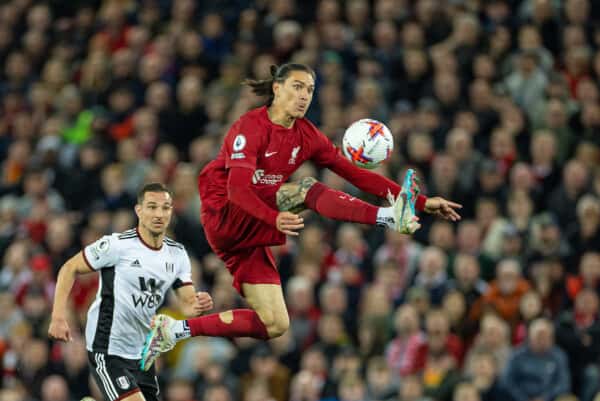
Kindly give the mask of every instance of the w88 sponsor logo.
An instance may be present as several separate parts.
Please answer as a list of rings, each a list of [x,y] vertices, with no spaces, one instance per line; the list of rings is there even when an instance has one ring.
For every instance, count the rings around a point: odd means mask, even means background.
[[[252,180],[253,184],[276,185],[283,181],[283,175],[279,174],[265,174],[264,169],[257,169],[254,173]]]
[[[162,288],[165,284],[165,280],[161,280],[157,281],[155,278],[138,277],[139,285],[141,293],[131,294],[132,300],[135,307],[139,307],[156,308],[162,303]]]

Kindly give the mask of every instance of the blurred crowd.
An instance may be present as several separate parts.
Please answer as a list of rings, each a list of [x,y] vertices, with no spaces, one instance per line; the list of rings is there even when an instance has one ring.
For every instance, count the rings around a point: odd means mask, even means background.
[[[365,117],[383,120],[394,134],[397,152],[376,171],[397,180],[408,166],[417,169],[423,192],[461,202],[463,219],[455,224],[422,216],[423,228],[411,237],[378,228],[326,221],[311,213],[300,236],[275,249],[291,320],[290,332],[265,344],[249,339],[195,338],[184,342],[159,362],[164,401],[426,401],[593,401],[600,391],[600,4],[593,0],[260,0],[7,0],[0,4],[0,395],[1,401],[72,401],[87,395],[102,399],[89,377],[82,328],[99,280],[96,274],[81,275],[72,291],[71,326],[76,338],[70,343],[52,343],[46,335],[57,270],[72,254],[106,233],[123,231],[136,225],[133,209],[136,191],[146,182],[161,181],[173,189],[175,210],[170,234],[190,252],[197,289],[211,291],[217,312],[242,305],[226,270],[207,245],[199,220],[198,171],[214,157],[231,122],[262,101],[240,84],[244,77],[267,78],[270,65],[291,61],[309,64],[317,71],[317,90],[308,116],[337,145],[349,123]],[[315,176],[328,185],[375,202],[329,171],[318,172],[308,163],[293,177]],[[176,301],[170,301],[165,310],[177,317]]]

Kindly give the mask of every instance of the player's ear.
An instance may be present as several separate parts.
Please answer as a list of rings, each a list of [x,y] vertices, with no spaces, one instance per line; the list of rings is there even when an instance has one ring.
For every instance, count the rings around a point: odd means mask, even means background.
[[[280,88],[281,84],[280,82],[274,81],[272,85],[272,89],[275,96],[276,96]]]
[[[142,208],[140,204],[136,204],[134,208],[136,214],[139,219],[141,211]]]

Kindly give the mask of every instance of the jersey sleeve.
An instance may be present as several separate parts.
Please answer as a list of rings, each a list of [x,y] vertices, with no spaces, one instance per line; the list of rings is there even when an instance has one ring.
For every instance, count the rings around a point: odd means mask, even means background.
[[[346,158],[340,152],[326,136],[313,126],[313,130],[315,134],[314,145],[311,158],[320,168],[328,168],[363,191],[385,199],[389,192],[396,197],[401,192],[401,186],[395,182],[381,175],[359,167],[355,165]],[[424,210],[426,199],[428,198],[423,195],[419,195],[417,199],[415,207],[420,211]]]
[[[256,167],[257,157],[264,145],[266,138],[266,134],[263,128],[255,118],[248,116],[242,116],[230,129],[227,134],[224,141],[224,146],[226,158],[226,168],[241,167],[253,169]]]
[[[262,200],[250,187],[253,174],[253,171],[243,168],[232,168],[229,173],[227,185],[229,200],[251,215],[276,228],[276,220],[279,212],[273,209]]]
[[[116,235],[106,235],[84,248],[82,254],[87,265],[94,271],[108,267],[112,267],[116,265],[120,257],[119,241]]]
[[[186,251],[182,250],[179,260],[177,276],[171,287],[175,290],[184,286],[189,285],[193,285],[191,273],[191,265],[189,257]]]
[[[311,160],[320,168],[329,168],[333,165],[335,165],[339,158],[343,158],[339,150],[324,134],[311,124],[311,127],[313,132]]]

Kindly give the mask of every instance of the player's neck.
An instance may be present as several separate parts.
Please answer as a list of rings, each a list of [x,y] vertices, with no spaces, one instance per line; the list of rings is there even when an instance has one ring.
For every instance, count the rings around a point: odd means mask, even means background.
[[[275,124],[280,125],[286,128],[291,128],[294,124],[296,119],[287,113],[282,109],[271,106],[267,108],[268,116],[271,122]]]
[[[146,229],[140,225],[137,229],[139,235],[144,243],[155,249],[159,249],[162,247],[163,241],[165,234],[163,233],[159,234],[155,234]]]

